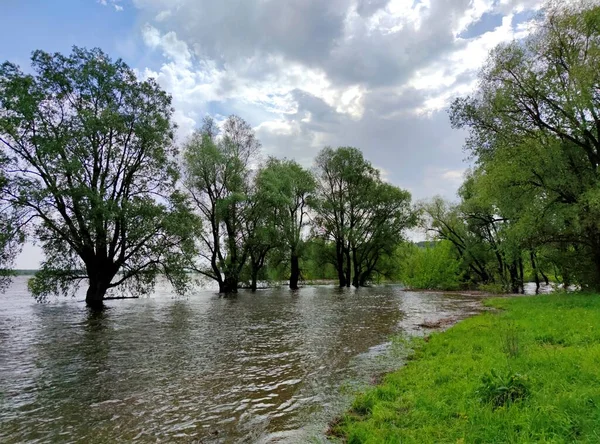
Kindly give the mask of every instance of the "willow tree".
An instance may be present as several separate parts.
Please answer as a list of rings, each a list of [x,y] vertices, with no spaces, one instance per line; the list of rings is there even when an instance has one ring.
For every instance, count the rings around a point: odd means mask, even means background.
[[[259,171],[256,180],[256,197],[264,217],[270,218],[289,257],[290,265],[289,287],[297,290],[300,277],[300,259],[304,244],[304,237],[309,222],[308,207],[309,202],[316,188],[316,182],[312,174],[300,166],[297,162],[290,160],[282,160],[271,158],[263,169]]]
[[[319,235],[335,245],[335,262],[340,286],[363,286],[377,269],[378,262],[383,255],[392,254],[400,241],[404,230],[413,226],[416,222],[410,203],[410,193],[382,181],[378,170],[371,165],[357,148],[349,147],[332,148],[326,147],[317,155],[316,166],[318,183],[317,196],[314,202],[316,230]]]
[[[501,45],[493,50],[480,76],[479,86],[474,96],[456,100],[450,112],[453,125],[470,130],[466,146],[474,155],[483,174],[496,176],[496,203],[529,215],[521,221],[530,223],[529,229],[521,226],[521,232],[537,233],[531,240],[545,246],[552,245],[556,252],[564,252],[562,263],[566,264],[575,256],[580,266],[574,271],[583,285],[600,288],[600,177],[598,173],[600,162],[600,70],[600,6],[595,2],[576,2],[549,8],[533,34],[524,41]],[[509,198],[515,196],[528,196],[527,200]],[[530,211],[531,207],[538,211],[538,219]]]
[[[11,269],[14,263],[14,260],[20,251],[24,238],[24,232],[21,228],[25,221],[20,219],[18,210],[5,200],[9,190],[9,181],[5,169],[8,165],[8,158],[0,151],[0,291],[4,290],[10,282],[10,278],[12,274]]]
[[[376,271],[379,275],[385,275],[386,271],[379,267],[380,261],[383,257],[391,257],[402,240],[404,231],[414,226],[417,220],[416,215],[411,206],[411,196],[409,192],[379,180],[375,180],[365,189],[365,193],[352,210],[349,241],[353,269],[352,286],[357,287],[365,286],[367,282]]]
[[[107,290],[117,287],[137,293],[150,290],[160,273],[167,276],[179,292],[184,290],[187,279],[185,268],[188,256],[193,253],[194,245],[189,229],[195,223],[183,197],[174,189],[178,176],[174,159],[177,153],[174,146],[171,99],[153,80],[140,81],[129,67],[120,60],[113,61],[99,49],[90,50],[75,48],[70,56],[34,51],[31,61],[33,74],[25,74],[16,65],[6,62],[0,68],[0,143],[9,162],[8,175],[10,185],[3,202],[26,213],[33,225],[29,229],[41,244],[46,257],[40,271],[30,284],[33,294],[39,298],[58,293],[72,294],[83,280],[87,282],[86,304],[101,309]]]
[[[261,146],[250,125],[238,116],[232,115],[223,123],[221,132],[213,120],[207,117],[202,128],[190,137],[184,147],[184,183],[203,222],[203,229],[198,233],[200,238],[200,259],[195,266],[196,271],[217,282],[221,293],[237,293],[240,275],[248,257],[248,248],[247,219],[249,215],[249,196],[251,188],[251,163],[255,160]]]

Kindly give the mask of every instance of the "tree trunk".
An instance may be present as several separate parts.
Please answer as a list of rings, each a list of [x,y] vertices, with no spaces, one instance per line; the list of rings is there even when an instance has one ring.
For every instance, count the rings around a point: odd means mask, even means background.
[[[338,241],[336,244],[336,260],[337,270],[339,282],[339,287],[346,287],[346,281],[344,271],[344,256],[343,247]]]
[[[524,284],[524,268],[523,264],[522,257],[519,257],[519,281],[520,289],[521,287],[520,293],[523,294],[525,293]]]
[[[104,307],[103,301],[107,290],[108,289],[108,285],[102,282],[94,280],[90,280],[90,284],[87,291],[86,296],[86,303],[87,307],[93,310],[102,310]]]
[[[530,251],[530,256],[531,264],[534,276],[534,278],[536,285],[536,294],[539,294],[540,285],[540,281],[536,264],[535,259],[535,255],[533,251]]]
[[[291,252],[291,270],[289,286],[291,290],[296,290],[300,287],[298,287],[299,276],[300,278],[299,257],[295,252]]]
[[[238,287],[238,281],[237,277],[233,276],[226,276],[224,280],[219,286],[219,293],[229,294],[233,293],[237,293]]]
[[[548,276],[544,273],[544,271],[540,269],[540,273],[544,281],[547,286],[549,285],[549,280]]]
[[[258,269],[257,269],[253,267],[251,274],[251,291],[255,292],[257,289]]]
[[[352,273],[351,266],[351,259],[350,252],[349,248],[345,250],[346,262],[346,270],[345,268],[346,274],[346,287],[350,288],[351,282],[351,277]]]
[[[360,271],[358,262],[356,249],[352,248],[352,256],[354,268],[354,273],[353,277],[352,284],[357,289],[360,285],[359,278],[360,280]]]

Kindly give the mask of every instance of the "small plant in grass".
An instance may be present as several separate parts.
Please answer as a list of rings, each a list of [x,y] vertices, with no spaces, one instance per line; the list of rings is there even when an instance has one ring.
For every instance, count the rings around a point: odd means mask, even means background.
[[[352,411],[359,415],[366,415],[370,413],[375,403],[375,399],[373,397],[372,393],[368,393],[366,394],[362,394],[357,397],[354,402],[352,406]]]
[[[524,375],[510,371],[503,373],[498,372],[492,369],[490,373],[483,376],[481,381],[481,385],[477,391],[482,403],[489,404],[495,409],[526,399],[530,393],[530,387],[528,378]]]
[[[510,358],[515,358],[520,354],[519,335],[518,329],[513,324],[509,324],[502,334],[502,351]]]

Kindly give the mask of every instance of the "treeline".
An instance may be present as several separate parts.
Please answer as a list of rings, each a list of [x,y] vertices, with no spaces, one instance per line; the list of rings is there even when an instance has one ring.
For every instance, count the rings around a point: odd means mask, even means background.
[[[464,285],[496,286],[504,291],[522,292],[528,278],[538,283],[553,280],[566,286],[575,285],[585,289],[600,289],[600,178],[598,172],[600,156],[600,8],[594,2],[582,2],[570,6],[560,5],[545,11],[545,16],[532,35],[525,40],[501,45],[493,50],[479,76],[479,85],[473,96],[455,100],[450,110],[452,125],[468,130],[466,149],[476,163],[459,191],[460,203],[452,204],[437,198],[422,206],[426,228],[437,237],[452,245],[454,257],[460,262],[460,282]]]
[[[364,286],[381,270],[380,266],[402,240],[402,232],[417,223],[408,192],[384,182],[378,172],[356,147],[323,148],[310,171],[290,159],[260,158],[260,143],[250,125],[238,116],[231,116],[219,124],[210,117],[180,148],[174,141],[175,128],[170,97],[152,79],[140,81],[122,60],[112,61],[103,51],[75,48],[70,56],[34,51],[32,58],[33,74],[26,74],[9,61],[0,66],[0,198],[2,203],[0,247],[0,269],[8,269],[26,236],[39,242],[46,257],[29,288],[35,297],[73,293],[81,283],[87,283],[86,302],[93,307],[100,307],[107,292],[117,287],[137,293],[151,290],[159,274],[168,277],[177,292],[184,292],[194,271],[217,282],[221,293],[232,293],[245,281],[255,290],[259,282],[277,274],[286,276],[292,289],[298,288],[305,264],[324,273],[332,267],[340,286]]]
[[[312,253],[312,261],[333,265],[340,286],[364,286],[378,270],[378,265],[386,255],[391,255],[402,239],[402,233],[417,222],[411,206],[409,193],[383,181],[378,171],[366,160],[358,149],[350,147],[324,148],[317,157],[312,172],[292,160],[271,158],[257,168],[252,167],[260,163],[258,155],[260,146],[250,126],[236,115],[225,120],[221,131],[210,117],[204,120],[203,127],[188,140],[183,149],[183,184],[192,199],[192,206],[201,219],[199,258],[193,269],[218,283],[221,293],[235,292],[243,278],[250,281],[250,289],[256,289],[258,281],[267,279],[285,263],[290,288],[297,289],[302,273],[301,261]],[[307,250],[307,242],[310,238],[312,250]]]

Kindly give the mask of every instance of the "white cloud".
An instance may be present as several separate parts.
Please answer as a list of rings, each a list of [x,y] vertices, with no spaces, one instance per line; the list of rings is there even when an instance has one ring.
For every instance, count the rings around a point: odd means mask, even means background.
[[[111,6],[116,10],[114,11],[120,12],[124,10],[123,6],[120,5],[121,0],[97,0],[98,3],[104,6]]]

